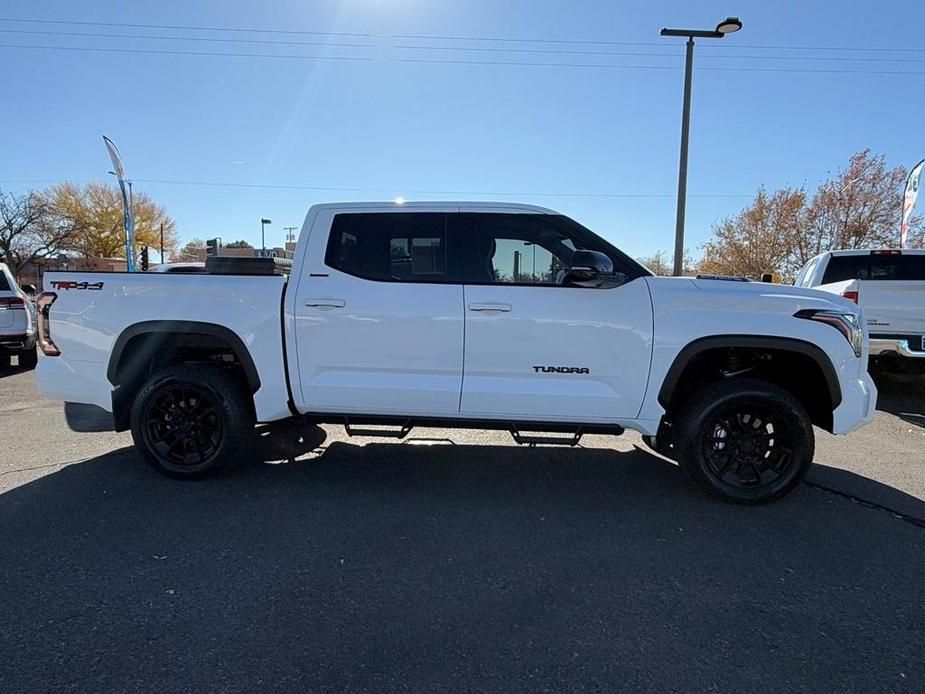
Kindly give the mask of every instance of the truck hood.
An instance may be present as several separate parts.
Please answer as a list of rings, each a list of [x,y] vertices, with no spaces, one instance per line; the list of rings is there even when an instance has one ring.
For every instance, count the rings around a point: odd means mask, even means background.
[[[653,294],[665,292],[676,296],[680,289],[698,304],[721,304],[726,308],[732,310],[793,313],[805,309],[828,309],[858,315],[861,311],[856,304],[837,295],[815,289],[786,285],[744,281],[682,277],[648,277]]]

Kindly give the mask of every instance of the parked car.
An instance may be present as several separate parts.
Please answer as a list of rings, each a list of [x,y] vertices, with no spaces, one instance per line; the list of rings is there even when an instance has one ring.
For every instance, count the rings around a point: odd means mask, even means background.
[[[815,288],[844,297],[862,307],[870,338],[870,355],[884,366],[907,367],[925,370],[925,261],[925,250],[878,249],[874,250],[840,250],[824,253],[810,260],[797,276],[795,286]]]
[[[519,444],[576,443],[584,433],[642,432],[657,450],[677,461],[703,489],[731,502],[756,503],[778,498],[798,485],[814,455],[813,425],[843,435],[872,420],[877,392],[867,372],[867,344],[858,306],[842,298],[808,289],[720,279],[656,277],[621,251],[568,217],[536,206],[466,203],[328,204],[310,208],[288,277],[273,259],[210,258],[207,275],[48,273],[40,299],[39,341],[46,355],[38,369],[38,386],[47,397],[96,405],[112,413],[114,428],[132,430],[136,447],[150,464],[167,475],[188,478],[216,472],[248,457],[254,424],[290,418],[345,425],[348,434],[404,436],[416,425],[507,429]]]
[[[20,287],[6,264],[0,262],[0,368],[9,367],[13,355],[18,357],[20,367],[30,369],[37,365],[35,306],[33,302],[36,291],[32,284]]]

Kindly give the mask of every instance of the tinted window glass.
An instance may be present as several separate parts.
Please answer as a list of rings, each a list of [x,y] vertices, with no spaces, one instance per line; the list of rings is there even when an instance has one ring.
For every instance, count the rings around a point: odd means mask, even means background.
[[[3,272],[0,272],[0,291],[9,291],[10,287],[5,275]]]
[[[836,256],[831,259],[826,269],[823,283],[829,283],[852,279],[883,281],[888,280],[916,280],[925,281],[925,256],[919,255],[859,255],[857,256]]]
[[[325,260],[328,266],[362,278],[383,281],[437,282],[446,281],[445,215],[441,213],[360,213],[335,215]]]
[[[925,255],[903,255],[901,265],[902,270],[901,275],[903,280],[925,281]]]
[[[827,266],[823,277],[822,284],[826,284],[853,279],[870,279],[870,273],[869,267],[870,263],[870,255],[859,255],[857,256],[835,256],[831,257]]]
[[[469,237],[465,254],[465,282],[482,283],[552,285],[560,284],[575,250],[594,250],[607,254],[614,263],[615,270],[626,273],[629,280],[646,273],[641,267],[631,261],[590,232],[571,220],[555,215],[503,213],[474,214],[464,213],[459,215],[459,226]]]

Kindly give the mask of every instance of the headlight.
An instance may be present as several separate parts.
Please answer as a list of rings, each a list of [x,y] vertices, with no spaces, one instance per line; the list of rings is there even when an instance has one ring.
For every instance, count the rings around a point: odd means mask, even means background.
[[[835,310],[821,310],[809,309],[797,312],[794,317],[822,322],[830,325],[840,331],[852,347],[856,356],[861,358],[863,345],[863,329],[858,315],[851,313],[845,313]]]

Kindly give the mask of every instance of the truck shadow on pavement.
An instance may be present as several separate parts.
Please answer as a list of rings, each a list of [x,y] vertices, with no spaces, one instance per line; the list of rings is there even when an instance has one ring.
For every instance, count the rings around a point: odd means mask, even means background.
[[[877,409],[894,415],[906,422],[919,427],[925,427],[925,374],[898,374],[876,371],[872,371],[878,390],[878,396]]]
[[[9,691],[68,689],[77,691],[278,690],[396,691],[679,690],[687,691],[920,690],[925,683],[918,602],[925,565],[925,531],[891,515],[806,485],[776,505],[748,508],[715,503],[692,488],[674,465],[648,452],[466,445],[332,444],[294,435],[258,443],[252,464],[219,479],[183,483],[160,477],[128,447],[69,466],[0,495],[0,586],[4,600],[0,638],[0,690]]]

